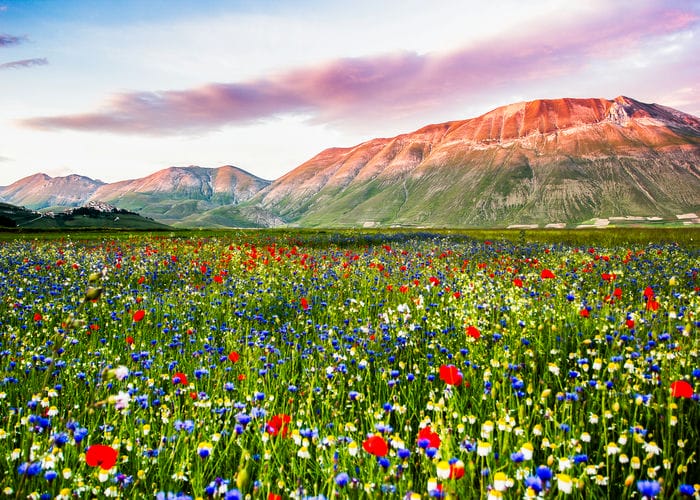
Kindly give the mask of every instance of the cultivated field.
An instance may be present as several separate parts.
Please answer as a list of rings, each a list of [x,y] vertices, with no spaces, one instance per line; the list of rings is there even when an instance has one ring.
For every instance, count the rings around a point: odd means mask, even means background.
[[[699,230],[634,230],[623,231],[399,232],[238,231],[141,234],[5,235],[0,243],[2,298],[0,313],[0,493],[19,498],[296,498],[700,498],[700,294]]]

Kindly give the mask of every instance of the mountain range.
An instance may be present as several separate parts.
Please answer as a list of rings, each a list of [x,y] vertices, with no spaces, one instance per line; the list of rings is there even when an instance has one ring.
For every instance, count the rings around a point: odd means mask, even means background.
[[[37,209],[78,206],[92,200],[109,203],[170,225],[194,227],[256,227],[286,225],[310,227],[385,227],[389,226],[460,227],[531,225],[571,225],[594,219],[678,218],[698,222],[695,213],[700,211],[700,119],[659,104],[647,104],[622,96],[612,99],[558,99],[523,102],[500,107],[477,118],[432,125],[396,137],[372,139],[350,148],[329,148],[271,183],[231,165],[218,168],[172,167],[143,178],[108,184],[78,175],[52,178],[43,174],[32,175],[0,189],[0,201]]]

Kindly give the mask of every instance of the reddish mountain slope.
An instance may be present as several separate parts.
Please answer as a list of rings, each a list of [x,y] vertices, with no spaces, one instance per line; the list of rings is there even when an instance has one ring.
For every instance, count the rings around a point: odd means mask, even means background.
[[[355,147],[328,149],[279,179],[253,199],[260,206],[287,221],[304,225],[504,225],[518,223],[577,222],[593,217],[678,214],[700,209],[700,119],[660,105],[642,103],[623,96],[615,99],[566,99],[529,101],[501,107],[476,118],[430,126],[392,138],[371,140]]]

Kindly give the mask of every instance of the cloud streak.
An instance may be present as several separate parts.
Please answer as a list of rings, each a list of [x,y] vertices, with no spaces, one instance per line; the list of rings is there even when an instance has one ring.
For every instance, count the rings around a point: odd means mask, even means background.
[[[319,66],[301,68],[254,80],[230,83],[215,83],[191,89],[124,93],[113,96],[97,111],[89,113],[31,118],[19,122],[28,127],[43,130],[61,130],[104,131],[117,133],[163,135],[201,132],[232,124],[244,124],[288,114],[305,114],[315,123],[346,123],[388,116],[400,116],[448,105],[456,99],[499,88],[516,88],[531,83],[576,74],[597,61],[609,61],[637,51],[655,40],[695,28],[699,19],[696,12],[679,8],[671,10],[662,4],[642,3],[633,11],[609,12],[568,24],[540,25],[508,36],[481,41],[452,52],[420,54],[409,52],[368,57],[339,59]]]
[[[8,47],[18,45],[26,41],[26,37],[21,36],[17,36],[6,34],[0,34],[0,48],[4,47]]]
[[[6,63],[0,64],[0,70],[15,69],[19,69],[37,66],[49,65],[47,58],[34,58],[32,59],[27,59],[14,61]]]

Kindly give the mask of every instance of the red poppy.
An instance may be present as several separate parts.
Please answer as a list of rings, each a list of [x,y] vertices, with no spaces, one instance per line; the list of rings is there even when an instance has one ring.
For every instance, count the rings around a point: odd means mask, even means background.
[[[459,459],[457,462],[450,464],[450,472],[449,479],[459,479],[464,476],[465,472],[465,467],[464,463]]]
[[[172,380],[174,384],[178,384],[179,383],[183,385],[188,385],[188,380],[185,374],[181,372],[176,372],[173,376]]]
[[[440,284],[440,280],[438,278],[434,277],[430,277],[429,280],[432,286],[437,286]]]
[[[134,340],[133,336],[127,336],[126,339],[126,343],[133,346]]]
[[[654,292],[652,288],[650,287],[646,287],[644,291],[644,297],[647,297],[645,298],[650,299],[654,297]]]
[[[133,314],[133,318],[132,316],[134,322],[139,322],[144,319],[145,315],[145,311],[143,310],[138,310]]]
[[[223,278],[219,275],[215,275],[213,279],[216,283],[221,284],[223,282]]]
[[[677,381],[672,383],[670,387],[672,396],[678,398],[692,398],[694,391],[692,386],[686,381],[682,380]]]
[[[603,273],[602,272],[601,277],[604,281],[612,281],[616,279],[616,274],[612,273]]]
[[[613,295],[618,299],[622,297],[622,289],[618,287],[617,286],[614,290]]]
[[[41,314],[37,312],[37,313],[34,314],[33,318],[35,322],[41,321],[43,318]]]
[[[229,353],[228,358],[231,362],[235,363],[239,360],[239,356],[240,357],[238,353],[234,351],[233,351]]]
[[[280,434],[284,437],[288,434],[288,425],[291,420],[291,416],[284,414],[279,414],[272,417],[266,424],[265,430],[269,434],[273,436]]]
[[[302,297],[300,301],[301,308],[304,310],[308,310],[309,308],[308,298]]]
[[[579,313],[581,317],[587,318],[589,317],[589,313],[588,309],[584,307],[584,308],[581,309]]]
[[[515,287],[519,287],[522,288],[523,284],[523,283],[522,279],[518,278],[514,278],[512,282],[512,283]]]
[[[633,329],[635,326],[635,321],[630,319],[627,319],[625,323],[628,329]]]
[[[193,391],[192,390],[189,394],[190,398],[195,401],[198,399],[198,395],[197,392]]]
[[[96,444],[89,447],[86,453],[86,457],[85,457],[87,465],[91,467],[100,467],[104,470],[109,470],[117,463],[118,451],[109,446],[98,444]]]
[[[555,278],[555,276],[554,274],[551,270],[547,269],[543,269],[541,273],[541,279],[551,279]]]
[[[467,336],[475,339],[479,339],[481,335],[479,329],[471,325],[467,327],[466,332]]]
[[[267,500],[282,500],[282,496],[281,495],[270,492],[268,495]]]
[[[647,302],[646,307],[647,310],[655,311],[658,310],[660,305],[659,302],[650,298]]]
[[[441,365],[440,370],[440,379],[449,385],[453,385],[458,386],[462,384],[463,379],[462,375],[456,366],[452,365]]]
[[[417,439],[419,441],[425,439],[429,442],[427,447],[435,448],[439,448],[441,442],[440,438],[438,434],[432,430],[430,426],[426,426],[419,431]]]
[[[374,435],[364,440],[363,445],[362,444],[364,450],[373,455],[380,457],[385,456],[388,452],[388,445],[386,441],[379,435]]]

